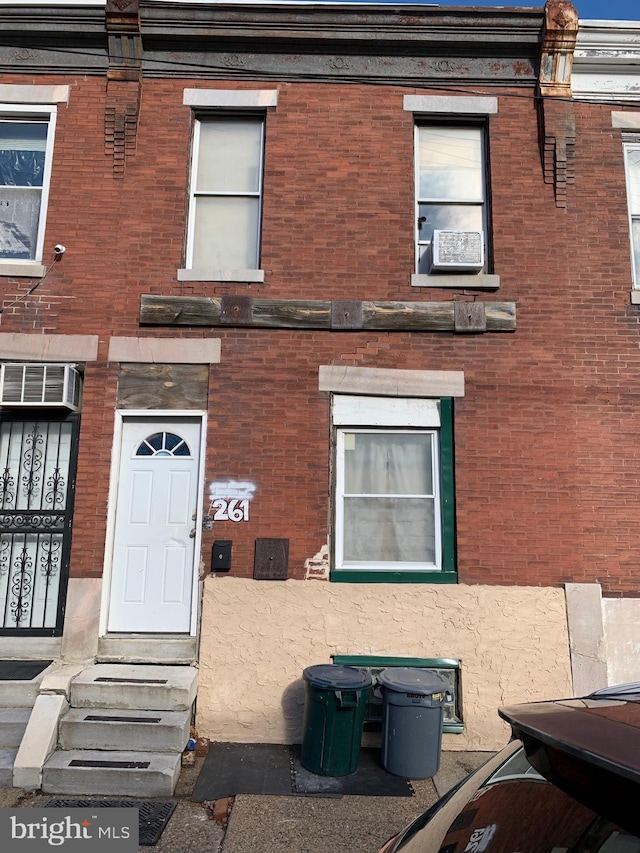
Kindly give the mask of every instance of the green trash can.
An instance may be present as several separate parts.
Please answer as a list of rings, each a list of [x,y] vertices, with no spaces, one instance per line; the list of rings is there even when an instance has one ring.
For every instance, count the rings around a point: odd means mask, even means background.
[[[411,779],[431,778],[438,771],[440,762],[444,704],[448,695],[448,685],[444,678],[429,670],[418,668],[392,667],[381,671],[376,679],[383,689],[382,730],[382,765],[389,773]]]
[[[356,772],[359,760],[366,702],[372,681],[368,674],[352,667],[329,664],[321,664],[306,668],[303,672],[305,684],[305,697],[301,762],[304,768],[318,775],[329,776],[345,776]]]

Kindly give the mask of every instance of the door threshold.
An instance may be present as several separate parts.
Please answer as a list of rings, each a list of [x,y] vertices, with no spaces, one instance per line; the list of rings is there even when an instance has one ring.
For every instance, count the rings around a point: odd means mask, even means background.
[[[128,634],[126,635],[109,635],[99,638],[98,645],[97,661],[104,663],[139,663],[172,664],[189,665],[197,662],[197,638],[191,636],[162,634],[154,635],[144,634],[136,635]]]

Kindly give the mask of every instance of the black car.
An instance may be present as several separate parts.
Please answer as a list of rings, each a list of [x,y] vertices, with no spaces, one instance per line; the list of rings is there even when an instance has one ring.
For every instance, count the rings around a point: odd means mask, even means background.
[[[383,846],[379,853],[578,853],[640,853],[640,683],[605,689],[588,697],[534,703],[499,709],[499,715],[511,725],[513,738],[507,746],[448,793],[431,808]]]

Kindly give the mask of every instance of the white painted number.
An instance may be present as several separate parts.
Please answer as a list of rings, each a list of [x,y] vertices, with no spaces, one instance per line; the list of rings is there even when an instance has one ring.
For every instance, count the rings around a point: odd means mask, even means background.
[[[213,517],[213,521],[225,521],[240,522],[249,520],[249,500],[245,499],[241,500],[236,499],[228,500],[218,498],[211,502],[211,510],[215,510]]]

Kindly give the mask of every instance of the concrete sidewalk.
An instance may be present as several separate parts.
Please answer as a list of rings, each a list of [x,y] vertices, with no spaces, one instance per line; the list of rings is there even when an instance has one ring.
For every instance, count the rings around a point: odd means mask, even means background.
[[[154,850],[160,853],[351,853],[375,853],[385,840],[432,804],[454,784],[486,760],[492,753],[443,752],[439,771],[433,780],[417,780],[412,783],[415,795],[411,797],[377,797],[347,796],[340,797],[237,795],[230,803],[231,809],[228,821],[220,822],[214,819],[214,803],[192,803],[190,797],[204,759],[198,759],[193,767],[183,768],[175,795],[178,805]],[[0,807],[42,807],[56,795],[28,792],[12,788],[0,790]],[[153,848],[140,846],[141,853]],[[219,803],[215,811],[217,816],[223,803]]]

